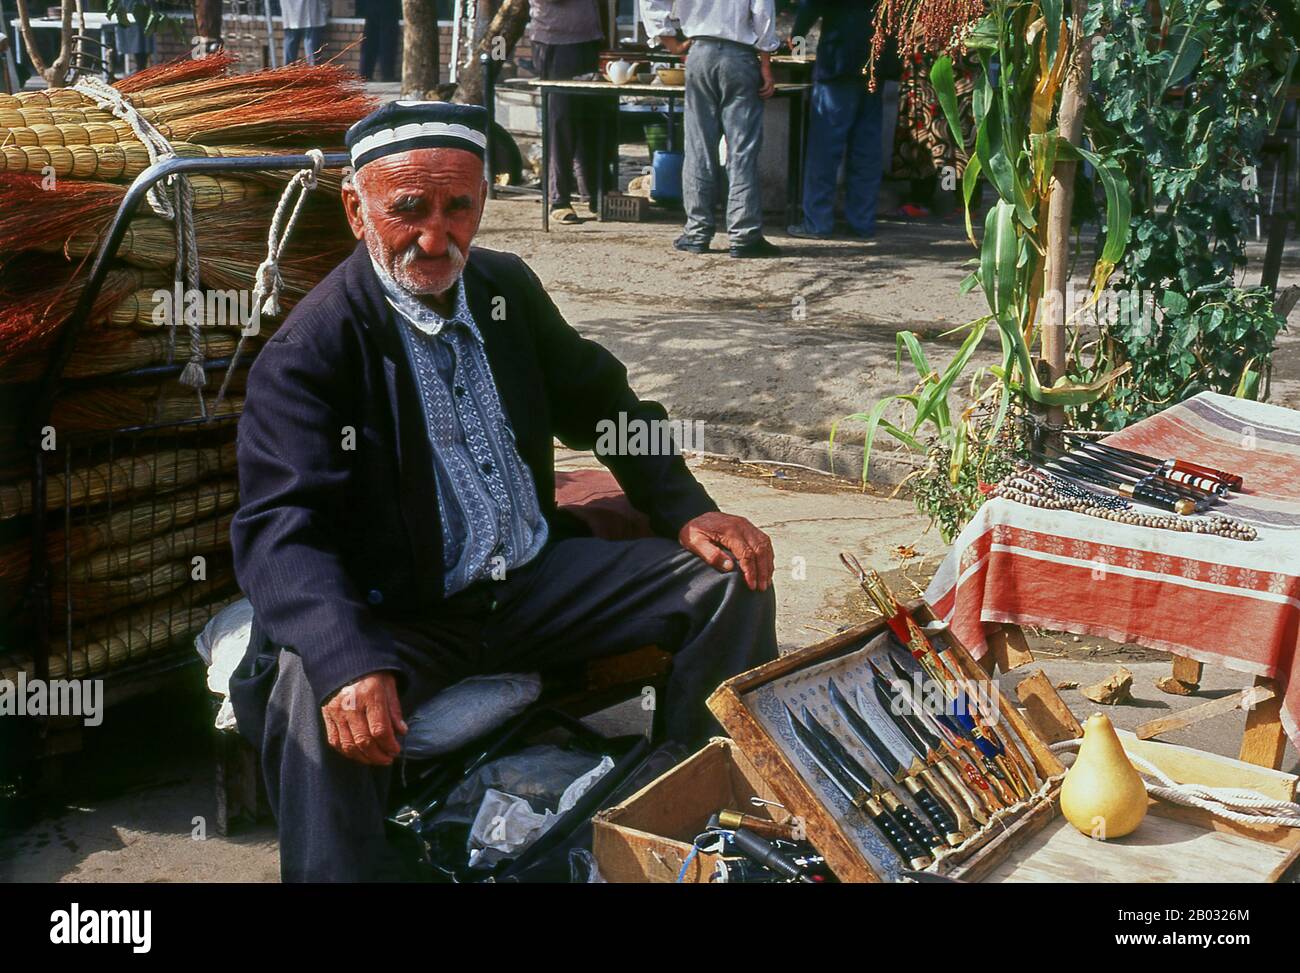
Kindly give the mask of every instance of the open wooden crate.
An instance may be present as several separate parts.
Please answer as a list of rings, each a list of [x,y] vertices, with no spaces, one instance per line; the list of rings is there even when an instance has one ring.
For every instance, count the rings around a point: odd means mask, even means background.
[[[1060,814],[1058,796],[1065,767],[1023,715],[948,631],[948,661],[988,699],[997,699],[998,731],[1007,745],[1017,744],[1039,777],[1037,793],[1001,813],[957,848],[940,855],[925,874],[963,881],[1276,881],[1289,879],[1297,869],[1300,829],[1240,825],[1220,820],[1205,812],[1153,800],[1149,815],[1135,834],[1103,843],[1078,833]],[[776,717],[775,693],[797,692],[800,680],[814,681],[837,666],[855,665],[859,656],[880,652],[890,636],[884,619],[859,626],[726,681],[709,700],[710,709],[751,764],[792,815],[802,819],[805,832],[841,882],[902,880],[905,867],[861,815],[828,784],[823,772],[799,758],[792,739],[783,739]],[[935,618],[923,603],[911,610],[922,626]]]

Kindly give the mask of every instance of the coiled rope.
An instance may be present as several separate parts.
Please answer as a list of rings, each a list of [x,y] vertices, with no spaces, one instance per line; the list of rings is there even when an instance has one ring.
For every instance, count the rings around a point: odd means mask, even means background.
[[[1272,825],[1288,827],[1300,827],[1300,804],[1267,798],[1256,791],[1238,788],[1221,788],[1190,784],[1180,784],[1169,777],[1157,767],[1143,758],[1126,751],[1127,756],[1139,773],[1154,780],[1144,780],[1148,793],[1158,798],[1177,804],[1202,809],[1224,819],[1252,825]],[[1053,752],[1077,751],[1082,741],[1075,739],[1052,744],[1050,748]]]

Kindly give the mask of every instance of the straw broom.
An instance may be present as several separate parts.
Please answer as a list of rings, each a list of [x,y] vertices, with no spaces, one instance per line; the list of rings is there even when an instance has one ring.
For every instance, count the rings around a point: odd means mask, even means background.
[[[79,298],[87,280],[76,268],[44,255],[31,255],[8,262],[0,273],[0,376],[9,381],[18,380],[6,373],[5,365],[42,352],[54,338]],[[108,273],[92,308],[92,319],[103,319],[122,298],[146,285],[165,286],[170,282],[160,272],[127,267],[114,267]]]
[[[66,580],[72,583],[96,582],[145,572],[151,564],[169,561],[189,563],[194,555],[225,549],[229,543],[229,535],[233,512],[222,516],[192,523],[173,531],[123,547],[114,547],[87,558],[71,562],[65,571],[62,559],[52,564],[51,576],[57,583]]]
[[[41,176],[25,173],[0,173],[0,252],[34,249],[56,244],[60,247],[70,237],[91,233],[96,237],[106,229],[126,193],[126,187],[105,182],[70,180],[57,181],[53,190],[47,188]],[[258,182],[224,176],[191,175],[195,214],[233,207],[243,203],[267,208],[266,191]],[[41,219],[33,221],[32,213],[38,211]]]
[[[59,587],[61,597],[50,604],[51,619],[56,625],[70,614],[74,625],[86,623],[134,605],[167,596],[194,582],[194,568],[189,557],[162,562],[136,574],[93,581],[72,581],[64,578]],[[233,569],[228,565],[214,567],[210,558],[205,570],[212,579],[233,579]]]
[[[235,444],[229,443],[214,447],[169,449],[156,453],[105,461],[88,468],[73,470],[70,476],[60,471],[48,477],[46,488],[46,506],[48,510],[62,509],[66,501],[75,506],[100,503],[110,499],[117,501],[153,490],[161,493],[198,481],[208,476],[233,470],[235,463]],[[0,485],[0,521],[31,512],[31,484],[27,481]]]
[[[69,530],[57,529],[49,531],[46,536],[47,557],[51,566],[56,569],[63,564],[65,555],[74,562],[93,558],[113,546],[129,542],[134,546],[151,543],[151,539],[175,530],[182,530],[195,520],[231,511],[238,504],[238,483],[233,477],[200,482],[193,488],[146,500],[85,522],[77,518]],[[27,579],[30,571],[31,541],[25,537],[0,548],[0,591],[17,592]]]
[[[196,583],[192,590],[145,605],[131,608],[106,621],[103,632],[92,638],[77,639],[70,653],[70,661],[60,649],[52,653],[49,662],[50,677],[55,679],[99,673],[172,647],[195,636],[217,612],[240,598],[237,592],[198,604],[193,601],[219,589],[212,583]],[[13,653],[0,659],[0,678],[15,680],[19,671],[26,672],[29,678],[34,677],[35,665],[29,653]]]
[[[192,389],[172,383],[178,394],[158,397],[150,401],[123,391],[107,388],[88,390],[60,397],[53,406],[50,422],[59,431],[77,434],[112,430],[120,427],[180,421],[200,417],[197,401]],[[243,397],[229,394],[218,410],[209,405],[209,416],[236,415],[242,410]]]

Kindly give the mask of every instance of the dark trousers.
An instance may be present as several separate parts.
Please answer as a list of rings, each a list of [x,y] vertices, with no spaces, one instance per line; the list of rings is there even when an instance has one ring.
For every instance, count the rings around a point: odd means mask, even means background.
[[[723,680],[777,657],[774,591],[751,592],[739,571],[720,573],[674,542],[659,538],[620,542],[578,537],[551,544],[532,562],[503,581],[480,584],[450,599],[435,617],[391,628],[415,678],[402,688],[401,702],[404,713],[455,681],[475,673],[541,671],[654,643],[675,655],[665,694],[656,701],[656,715],[669,738],[694,746],[719,731],[704,701]],[[352,762],[328,747],[319,708],[296,655],[284,650],[268,704],[261,756],[268,796],[279,827],[282,878],[286,881],[348,881],[399,877],[404,868],[384,841],[383,821],[388,810],[391,770]]]
[[[601,99],[553,93],[549,97],[549,121],[547,137],[550,145],[550,173],[548,196],[551,207],[570,206],[575,189],[575,161],[581,171],[580,190],[594,201],[600,157],[601,122],[609,116]],[[597,70],[600,41],[556,45],[533,42],[533,65],[542,80],[570,79]]]
[[[399,30],[398,26],[401,8],[400,0],[366,0],[361,6],[364,19],[364,30],[361,48],[361,75],[367,80],[373,80],[377,64],[381,81],[399,81],[397,61]]]

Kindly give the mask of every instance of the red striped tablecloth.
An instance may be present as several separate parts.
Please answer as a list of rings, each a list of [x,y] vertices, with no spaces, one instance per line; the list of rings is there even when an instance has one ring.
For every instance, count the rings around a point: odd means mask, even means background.
[[[1256,526],[1260,539],[1251,542],[1125,525],[1070,512],[1041,510],[1004,499],[989,500],[962,532],[928,588],[925,598],[978,658],[987,651],[983,623],[1018,623],[1136,643],[1235,670],[1278,679],[1284,692],[1281,721],[1292,741],[1300,745],[1300,674],[1294,674],[1300,640],[1300,412],[1211,393],[1203,393],[1107,438],[1107,442],[1159,457],[1176,456],[1244,476],[1244,490],[1216,506],[1221,512]]]

